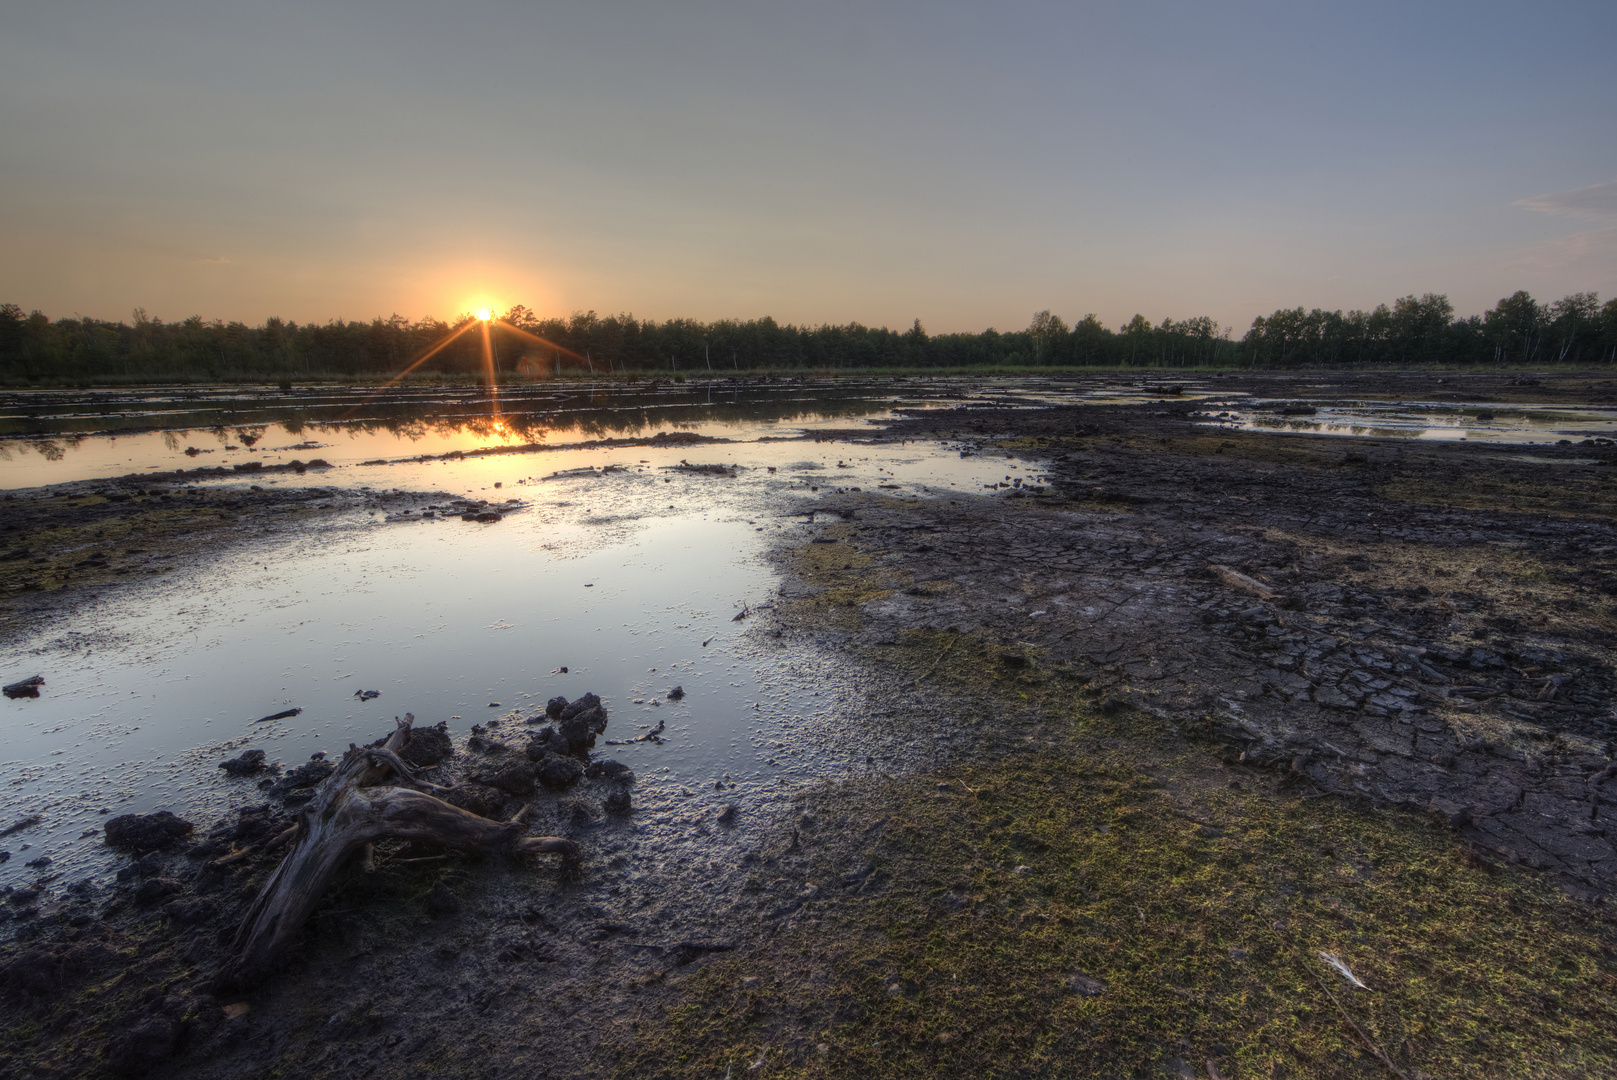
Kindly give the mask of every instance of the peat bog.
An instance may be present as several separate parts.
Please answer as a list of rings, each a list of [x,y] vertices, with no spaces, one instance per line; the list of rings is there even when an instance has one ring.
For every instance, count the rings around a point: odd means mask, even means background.
[[[340,874],[279,971],[243,989],[218,976],[237,923],[280,857],[274,844],[321,778],[299,758],[200,807],[192,830],[150,850],[84,856],[83,877],[35,866],[5,896],[4,1066],[17,1076],[627,1075],[1599,1076],[1617,1065],[1617,944],[1606,901],[1617,872],[1609,825],[1617,565],[1617,452],[1594,433],[1563,444],[1331,435],[1207,423],[1208,401],[1314,408],[1370,399],[1602,409],[1617,391],[1598,376],[1309,376],[905,389],[856,427],[830,415],[801,430],[692,431],[737,442],[595,447],[555,481],[524,452],[473,461],[523,479],[511,514],[463,460],[376,465],[354,479],[248,484],[235,477],[92,479],[14,493],[4,543],[29,553],[7,563],[7,683],[52,654],[10,648],[166,578],[232,566],[274,524],[312,552],[356,530],[482,529],[472,554],[493,559],[524,520],[543,521],[570,553],[598,547],[604,505],[629,545],[662,535],[638,522],[709,508],[758,582],[721,611],[715,599],[675,616],[696,674],[599,685],[609,722],[573,770],[553,763],[545,702],[567,677],[534,663],[498,710],[437,716],[385,687],[376,707],[333,730],[331,749],[388,735],[381,708],[447,724],[449,754],[418,774],[501,821],[531,803],[529,830],[578,843],[577,865],[464,857],[417,841],[388,841]],[[653,756],[688,698],[669,695],[674,679],[707,710],[775,713],[719,726],[763,738],[727,780],[718,755]],[[749,703],[719,694],[702,649],[726,648],[754,674]],[[292,727],[268,751],[310,747]],[[633,786],[600,763],[621,758],[635,769]],[[801,764],[776,777],[771,756]]]

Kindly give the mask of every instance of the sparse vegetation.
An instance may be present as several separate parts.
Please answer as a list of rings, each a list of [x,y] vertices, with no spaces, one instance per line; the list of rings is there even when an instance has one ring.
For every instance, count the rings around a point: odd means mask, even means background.
[[[774,1076],[1191,1076],[1392,1076],[1375,1051],[1408,1077],[1602,1076],[1617,1066],[1617,928],[1602,907],[1572,898],[1553,883],[1482,863],[1453,831],[1415,815],[1348,807],[1280,779],[1218,762],[1216,749],[1147,714],[1087,704],[1066,670],[998,663],[1001,646],[972,634],[906,633],[881,662],[899,677],[927,677],[930,708],[990,718],[1004,751],[920,775],[821,788],[803,801],[805,852],[799,865],[760,870],[753,888],[787,897],[808,886],[822,899],[755,955],[717,960],[684,982],[666,1021],[642,1027],[618,1074],[668,1078],[740,1075],[754,1065]],[[803,546],[787,556],[796,574],[831,589],[785,610],[791,625],[827,625],[849,598],[888,583],[864,565],[847,571],[826,551],[843,545]],[[847,889],[844,868],[863,863],[880,889]],[[1337,956],[1369,989],[1357,989],[1320,954]]]

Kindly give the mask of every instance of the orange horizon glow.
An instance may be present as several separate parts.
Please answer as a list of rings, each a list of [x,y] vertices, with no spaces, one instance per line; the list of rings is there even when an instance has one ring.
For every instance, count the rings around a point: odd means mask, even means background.
[[[344,419],[395,385],[475,326],[481,331],[482,365],[491,396],[491,418],[497,431],[504,433],[505,425],[501,417],[499,397],[499,366],[497,360],[497,346],[491,330],[497,325],[508,332],[562,356],[587,365],[592,373],[595,369],[591,359],[571,349],[532,333],[496,315],[487,307],[477,309],[471,319],[447,335],[403,369],[383,383],[345,413]]]
[[[479,313],[481,323],[484,366],[491,396],[491,417],[497,428],[503,426],[500,417],[498,381],[498,374],[495,362],[488,314],[486,310]]]

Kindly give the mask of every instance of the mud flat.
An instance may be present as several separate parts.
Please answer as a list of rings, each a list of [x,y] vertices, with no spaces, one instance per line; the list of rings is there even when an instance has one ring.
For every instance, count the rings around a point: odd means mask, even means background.
[[[865,772],[754,802],[646,817],[608,814],[606,776],[537,796],[535,830],[574,837],[585,850],[581,872],[398,848],[350,871],[313,917],[288,968],[252,989],[225,989],[214,976],[226,939],[277,857],[264,846],[298,805],[294,786],[131,862],[120,885],[35,906],[7,953],[7,1051],[14,1074],[313,1075],[626,1075],[1602,1076],[1617,1066],[1617,936],[1606,905],[1617,871],[1611,837],[1614,591],[1617,587],[1617,453],[1599,444],[1511,446],[1222,430],[1168,389],[1155,403],[1001,408],[981,402],[831,434],[847,452],[917,439],[1006,465],[998,485],[916,499],[880,489],[782,493],[781,509],[812,523],[778,542],[779,593],[747,620],[760,644],[810,645],[845,691],[836,727],[805,737],[869,745]],[[523,716],[456,740],[439,783],[493,787],[507,757],[530,762]],[[1467,381],[1464,401],[1595,403],[1611,383],[1582,375],[1531,386],[1494,376]],[[1219,389],[1280,401],[1365,395],[1364,380],[1313,375],[1305,396],[1295,380],[1224,378]]]
[[[902,502],[862,493],[823,501],[818,540],[783,552],[783,623],[886,678],[881,722],[906,726],[938,767],[866,784],[828,787],[803,801],[797,850],[752,885],[784,905],[807,895],[754,955],[719,958],[681,993],[684,1004],[631,1052],[628,1072],[701,1076],[756,1065],[790,1075],[1137,1075],[1141,1076],[1602,1075],[1613,1062],[1613,852],[1610,838],[1613,600],[1617,587],[1617,455],[1602,445],[1524,447],[1208,431],[1192,406],[939,411],[891,425],[882,438],[943,438],[966,454],[1038,461],[1047,484],[1014,479],[978,498]],[[1585,401],[1611,385],[1567,380],[1548,400]],[[1284,400],[1285,389],[1253,380],[1241,388]],[[1496,379],[1499,396],[1524,394],[1515,380]]]

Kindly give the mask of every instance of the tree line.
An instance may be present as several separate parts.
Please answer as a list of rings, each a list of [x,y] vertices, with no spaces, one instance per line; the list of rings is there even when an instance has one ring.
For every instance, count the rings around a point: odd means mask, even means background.
[[[918,319],[906,331],[858,324],[797,326],[766,317],[749,320],[641,320],[629,314],[576,313],[566,318],[541,318],[519,304],[489,326],[490,357],[471,314],[452,320],[391,318],[302,324],[271,317],[260,326],[194,317],[167,323],[137,309],[128,323],[78,317],[54,319],[0,303],[0,378],[11,383],[97,381],[364,378],[404,372],[453,377],[484,377],[491,359],[501,377],[562,374],[679,375],[778,370],[1015,368],[1060,367],[1241,367],[1609,364],[1617,361],[1617,299],[1601,305],[1595,293],[1577,293],[1546,305],[1520,290],[1480,315],[1458,318],[1444,295],[1408,296],[1369,311],[1283,309],[1255,319],[1243,338],[1208,317],[1151,322],[1141,315],[1112,330],[1090,313],[1072,325],[1043,310],[1022,330],[929,335]]]

